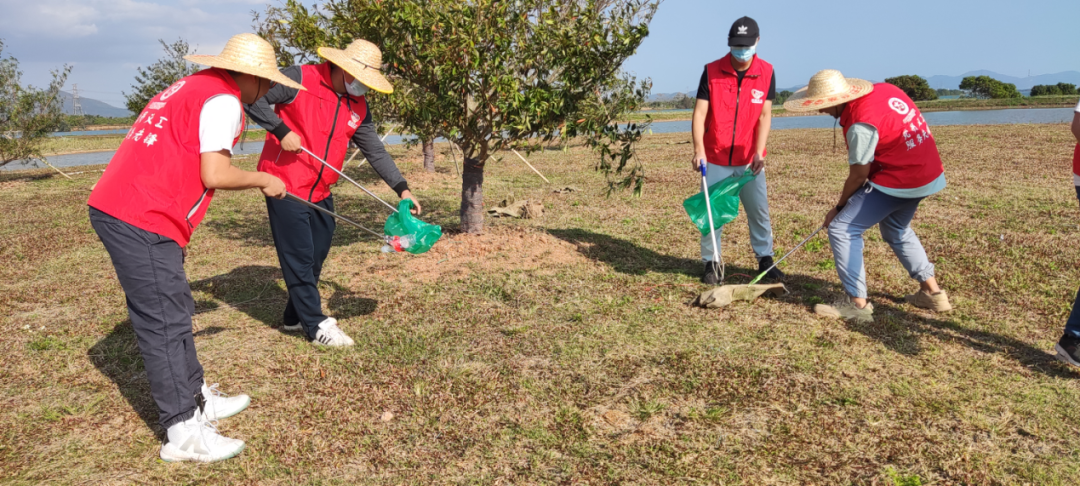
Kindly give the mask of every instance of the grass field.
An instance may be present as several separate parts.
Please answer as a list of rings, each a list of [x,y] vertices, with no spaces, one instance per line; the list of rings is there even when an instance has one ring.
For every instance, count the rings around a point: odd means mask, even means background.
[[[981,110],[1027,108],[1070,108],[1075,107],[1080,97],[1070,95],[1068,96],[1047,96],[1006,99],[957,99],[922,101],[916,103],[922,112]],[[648,115],[654,121],[678,121],[691,119],[691,111],[662,111],[656,112],[642,111],[631,114],[626,118],[630,121],[644,121]],[[797,113],[789,112],[778,105],[773,108],[773,117],[818,115],[818,113]]]
[[[547,214],[536,220],[492,220],[481,238],[454,233],[461,181],[442,154],[438,174],[423,173],[418,150],[391,149],[431,221],[443,224],[448,234],[431,252],[420,256],[379,254],[379,245],[348,227],[340,226],[322,278],[324,304],[359,345],[346,350],[322,350],[277,329],[286,298],[260,197],[254,192],[219,192],[191,245],[186,267],[196,301],[195,336],[208,382],[253,396],[250,409],[218,424],[224,434],[248,441],[240,457],[212,465],[166,464],[157,460],[161,433],[121,291],[107,255],[88,224],[85,204],[93,173],[69,181],[44,171],[0,174],[0,375],[0,482],[12,484],[568,484],[1071,485],[1080,473],[1080,374],[1051,356],[1080,279],[1080,214],[1068,173],[1073,141],[1065,125],[936,128],[950,187],[923,203],[913,223],[957,309],[946,315],[929,315],[902,302],[915,287],[875,230],[867,233],[868,282],[876,311],[874,324],[858,325],[815,317],[810,307],[841,295],[827,240],[819,237],[783,265],[791,295],[708,311],[687,305],[702,290],[697,237],[680,204],[698,188],[684,134],[648,136],[640,147],[649,180],[641,199],[620,193],[605,199],[593,154],[580,147],[531,155],[530,161],[554,182],[547,186],[512,157],[488,165],[485,203],[490,206],[508,196],[543,200]],[[843,152],[833,152],[831,130],[774,131],[768,173],[777,252],[790,248],[816,227],[835,200],[846,171]],[[746,282],[754,264],[744,216],[729,225],[723,243],[730,282]],[[350,186],[338,186],[335,198],[342,213],[373,225],[385,217],[380,206]],[[387,198],[393,195],[366,167],[348,171]],[[568,185],[579,191],[553,194]]]

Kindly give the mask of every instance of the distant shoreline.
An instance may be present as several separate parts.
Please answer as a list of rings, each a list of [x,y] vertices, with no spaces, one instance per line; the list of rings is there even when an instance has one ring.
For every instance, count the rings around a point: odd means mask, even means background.
[[[922,112],[959,111],[972,111],[1010,109],[1031,109],[1074,108],[1079,100],[1080,96],[1050,96],[1033,98],[1028,97],[1007,99],[951,99],[915,102]],[[651,117],[653,121],[691,121],[691,110],[680,111],[643,110],[630,115],[619,122],[639,122],[645,120],[646,116]],[[799,113],[789,112],[782,108],[773,108],[773,117],[806,116],[825,116],[819,113]]]

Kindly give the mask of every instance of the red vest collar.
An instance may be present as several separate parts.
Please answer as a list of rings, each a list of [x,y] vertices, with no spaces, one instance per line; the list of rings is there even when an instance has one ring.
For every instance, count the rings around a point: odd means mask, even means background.
[[[725,73],[735,76],[736,72],[733,66],[730,52],[722,58],[719,64],[720,70]],[[747,77],[756,77],[762,75],[761,63],[755,62],[759,57],[755,54],[745,75]]]

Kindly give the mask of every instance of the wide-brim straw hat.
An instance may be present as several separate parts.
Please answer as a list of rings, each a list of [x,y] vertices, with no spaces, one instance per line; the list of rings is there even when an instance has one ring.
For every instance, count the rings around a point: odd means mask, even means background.
[[[846,103],[869,94],[873,89],[873,83],[865,80],[853,78],[845,78],[840,71],[828,69],[820,71],[811,78],[808,86],[797,91],[782,105],[787,111],[796,112],[805,112],[816,111]]]
[[[375,44],[358,38],[348,45],[344,50],[327,47],[320,47],[317,51],[319,55],[341,68],[363,84],[378,92],[388,94],[393,92],[393,87],[381,72],[382,66],[382,57],[381,50]]]
[[[270,43],[255,34],[246,33],[236,35],[230,38],[219,55],[188,55],[183,58],[189,61],[198,64],[257,76],[295,89],[306,90],[302,85],[293,81],[278,70],[276,56],[273,48]]]

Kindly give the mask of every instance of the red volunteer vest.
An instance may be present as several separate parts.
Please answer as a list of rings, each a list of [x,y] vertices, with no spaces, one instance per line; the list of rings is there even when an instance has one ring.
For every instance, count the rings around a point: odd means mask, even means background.
[[[709,109],[705,124],[704,143],[707,158],[710,163],[720,165],[745,166],[752,162],[759,119],[769,90],[774,67],[755,55],[744,77],[740,87],[730,54],[706,66],[709,89]]]
[[[340,170],[344,162],[349,141],[357,130],[367,114],[366,97],[340,96],[332,88],[330,62],[317,65],[302,65],[302,84],[308,91],[301,91],[291,103],[275,105],[275,112],[289,128],[300,136],[303,146]],[[305,153],[295,154],[282,150],[279,140],[272,134],[268,132],[257,170],[274,175],[283,181],[288,191],[313,202],[318,202],[330,196],[330,186],[338,180],[339,176]]]
[[[909,189],[921,187],[935,181],[943,172],[943,165],[934,139],[926,122],[912,100],[898,87],[885,83],[877,83],[869,94],[848,103],[842,114],[839,122],[843,127],[845,138],[850,127],[856,123],[865,123],[876,128],[879,138],[871,168],[869,180],[875,184],[893,189]]]
[[[211,68],[181,79],[154,97],[142,111],[110,162],[89,198],[89,205],[135,227],[170,238],[183,247],[187,245],[194,230],[202,220],[215,192],[202,183],[199,133],[201,112],[205,103],[214,96],[227,95],[240,99],[241,93],[233,78],[224,70]],[[234,145],[241,134],[235,135]]]

